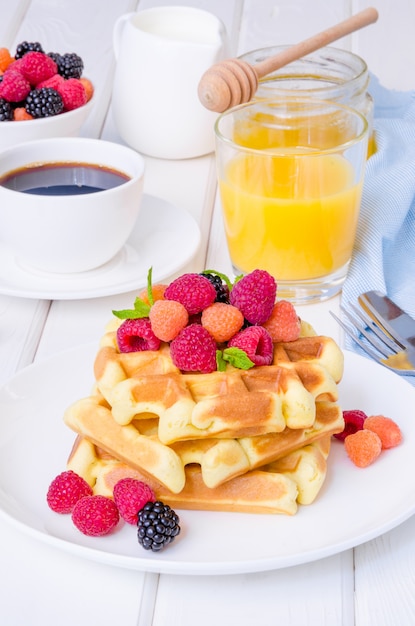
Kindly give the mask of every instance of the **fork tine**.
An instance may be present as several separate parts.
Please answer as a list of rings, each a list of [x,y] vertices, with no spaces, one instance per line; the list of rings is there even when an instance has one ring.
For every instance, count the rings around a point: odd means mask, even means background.
[[[373,319],[368,316],[364,310],[360,309],[353,305],[354,304],[349,303],[349,306],[365,325],[387,346],[393,351],[397,352],[401,350],[403,347],[399,342],[395,341],[388,335],[383,331],[383,329],[376,324]]]
[[[390,356],[391,351],[395,353],[397,352],[396,347],[392,347],[386,346],[386,342],[381,342],[377,341],[376,336],[367,331],[365,326],[357,320],[342,306],[341,309],[352,325],[356,329],[365,337],[372,347],[373,347],[385,357]]]
[[[330,311],[331,315],[351,339],[358,345],[373,359],[377,362],[383,364],[381,357],[369,348],[360,338],[356,336],[353,332],[334,312]]]

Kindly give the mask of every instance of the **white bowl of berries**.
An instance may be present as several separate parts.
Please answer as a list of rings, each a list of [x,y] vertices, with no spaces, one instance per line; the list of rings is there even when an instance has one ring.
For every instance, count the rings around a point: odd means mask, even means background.
[[[16,47],[14,54],[7,48],[0,48],[0,150],[10,147],[16,144],[33,140],[67,136],[77,136],[92,107],[94,89],[91,81],[83,75],[84,65],[82,58],[76,53],[45,52],[40,43],[24,41]]]

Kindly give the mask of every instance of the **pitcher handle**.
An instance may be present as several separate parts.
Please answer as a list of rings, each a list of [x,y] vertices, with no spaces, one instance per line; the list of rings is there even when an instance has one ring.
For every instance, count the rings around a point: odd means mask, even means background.
[[[113,28],[113,46],[114,54],[117,61],[120,52],[122,33],[124,29],[125,24],[135,13],[131,12],[120,16],[116,21]]]

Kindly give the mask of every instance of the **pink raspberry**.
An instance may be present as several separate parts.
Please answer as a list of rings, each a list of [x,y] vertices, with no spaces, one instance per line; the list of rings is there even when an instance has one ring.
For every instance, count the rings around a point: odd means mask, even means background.
[[[161,343],[152,330],[150,320],[147,318],[140,318],[138,319],[127,319],[121,324],[117,330],[117,341],[120,352],[134,352],[150,350],[158,351]]]
[[[267,271],[257,269],[241,278],[233,287],[230,293],[230,303],[240,309],[246,320],[252,324],[263,324],[270,316],[275,302],[277,287],[275,280]]]
[[[57,73],[58,70],[57,65],[54,60],[43,52],[35,51],[29,51],[22,58],[19,66],[19,70],[26,79],[32,86],[36,86],[41,82],[47,80]]]
[[[297,340],[299,338],[301,329],[301,322],[292,303],[286,300],[280,300],[275,303],[270,316],[263,324],[264,328],[270,333],[273,342],[288,342]]]
[[[156,498],[152,489],[146,483],[130,477],[126,477],[118,481],[114,487],[113,492],[114,500],[121,516],[126,522],[133,525],[137,525],[138,518],[136,514],[150,501],[155,502]]]
[[[168,300],[175,300],[181,303],[187,310],[190,315],[196,314],[200,312],[215,301],[216,297],[216,291],[213,285],[205,276],[194,273],[187,273],[172,281],[165,290],[164,294],[164,298]]]
[[[53,481],[48,488],[46,499],[50,508],[57,513],[66,514],[72,512],[75,505],[81,498],[92,495],[92,489],[83,478],[71,470],[60,473]]]
[[[8,70],[3,74],[3,79],[0,84],[0,96],[9,102],[19,102],[25,100],[31,89],[28,81],[17,71]]]
[[[36,87],[37,89],[46,88],[50,88],[54,89],[59,92],[59,86],[63,83],[65,79],[60,75],[56,74],[46,80],[40,82]]]
[[[170,346],[171,358],[176,367],[183,371],[210,373],[217,369],[216,360],[216,342],[207,330],[202,326],[198,324],[192,324],[185,327],[171,343]]]
[[[81,498],[75,505],[72,512],[72,520],[77,529],[84,534],[90,536],[102,536],[111,532],[119,522],[120,516],[115,502],[110,498],[100,495],[92,495]]]
[[[266,329],[261,326],[251,326],[241,331],[232,337],[228,343],[228,347],[236,347],[244,351],[252,362],[258,366],[271,364],[273,360],[273,343],[271,337]]]
[[[70,78],[58,84],[56,88],[62,98],[64,105],[64,110],[67,111],[72,110],[84,105],[87,101],[87,97],[85,89],[79,79]]]
[[[334,437],[340,440],[340,441],[344,441],[347,436],[353,434],[358,431],[363,429],[364,425],[367,415],[362,411],[357,409],[355,410],[347,410],[343,411],[343,416],[345,424],[344,429],[340,433],[334,434]]]

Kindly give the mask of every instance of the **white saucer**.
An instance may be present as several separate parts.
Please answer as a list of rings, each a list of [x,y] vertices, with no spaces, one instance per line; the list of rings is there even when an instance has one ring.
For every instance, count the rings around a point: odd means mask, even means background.
[[[91,271],[73,274],[57,274],[47,273],[22,265],[8,248],[0,240],[0,294],[39,299],[76,299],[93,298],[127,292],[146,286],[148,269],[152,267],[152,282],[158,282],[180,270],[195,254],[200,244],[200,230],[194,219],[188,212],[154,196],[144,195],[140,214],[133,232],[124,248],[110,261],[104,265]]]

